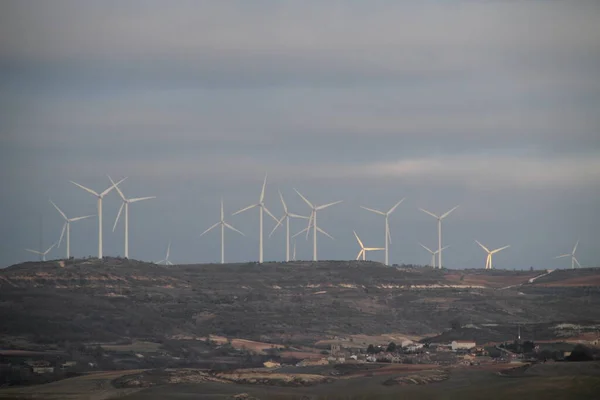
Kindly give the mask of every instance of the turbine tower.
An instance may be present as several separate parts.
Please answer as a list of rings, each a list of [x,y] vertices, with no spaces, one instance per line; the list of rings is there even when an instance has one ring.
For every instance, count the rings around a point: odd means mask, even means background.
[[[104,191],[100,193],[100,194],[88,188],[73,181],[70,182],[88,192],[97,197],[98,221],[98,258],[101,259],[103,258],[102,233],[102,201],[105,195],[106,195],[114,188],[128,178],[124,178],[115,184],[114,184]]]
[[[157,264],[164,263],[164,265],[173,265],[173,264],[169,259],[170,251],[171,241],[169,241],[166,253],[166,258],[155,263]]]
[[[420,208],[418,209],[432,216],[438,220],[438,268],[443,268],[442,261],[442,220],[446,217],[453,211],[459,207],[458,205],[440,216],[438,216],[426,210]]]
[[[312,224],[313,230],[313,261],[317,261],[317,231],[333,239],[333,237],[317,226],[317,212],[326,208],[342,202],[343,201],[338,201],[323,205],[319,206],[315,206],[306,199],[298,190],[294,189],[299,196],[306,202],[311,209],[311,213],[308,224],[307,228],[296,234],[294,237],[306,231],[308,237],[310,230]]]
[[[269,238],[282,223],[285,218],[286,222],[286,262],[290,262],[290,223],[289,221],[290,217],[295,218],[305,219],[309,219],[309,217],[299,215],[295,214],[289,212],[286,204],[282,195],[279,190],[279,195],[281,200],[284,211],[284,215],[282,217],[271,232]]]
[[[575,264],[577,264],[581,269],[581,266],[575,256],[576,248],[577,250],[579,240],[578,240],[575,245],[573,249],[572,253],[565,254],[555,257],[555,259],[567,257],[571,256],[571,268],[574,269],[575,269]]]
[[[28,249],[24,249],[27,251],[32,253],[37,254],[41,256],[41,261],[46,261],[45,255],[46,256],[51,250],[51,249],[55,247],[56,243],[54,243],[45,251],[43,252],[35,250]]]
[[[394,205],[388,212],[384,212],[362,206],[360,207],[371,212],[382,215],[385,217],[385,265],[389,265],[389,248],[388,244],[391,244],[391,235],[389,225],[389,215],[406,199],[404,198]]]
[[[487,252],[488,256],[487,254],[485,269],[493,269],[492,258],[493,254],[498,253],[498,252],[507,248],[511,246],[510,245],[499,248],[491,251],[486,247],[476,240],[475,241],[483,250]]]
[[[267,173],[265,176],[258,204],[254,204],[244,208],[232,214],[235,215],[251,209],[257,207],[259,208],[259,263],[263,263],[263,211],[273,218],[277,222],[278,222],[277,218],[267,209],[264,203],[264,198],[267,179]]]
[[[355,231],[353,231],[354,234],[361,248],[355,260],[359,260],[362,255],[362,260],[365,261],[366,259],[366,252],[369,251],[376,251],[385,250],[385,248],[364,247],[364,245]]]
[[[221,264],[224,264],[224,258],[225,238],[224,233],[226,227],[244,236],[246,236],[242,232],[238,230],[229,224],[224,220],[224,212],[223,199],[221,198],[220,221],[216,223],[202,233],[200,237],[207,233],[214,228],[220,225],[221,227]]]
[[[70,223],[91,217],[95,215],[89,215],[80,217],[72,218],[67,218],[66,214],[51,200],[48,201],[52,204],[65,220],[57,247],[60,247],[66,229],[66,259],[68,260],[70,257]]]
[[[293,240],[293,245],[292,260],[295,261],[296,261],[296,239]]]
[[[427,247],[420,243],[418,244],[430,253],[432,257],[431,265],[434,269],[436,267],[435,258],[436,254],[438,254],[439,250],[433,251]],[[451,246],[445,246],[441,249],[443,250],[450,247]]]
[[[124,258],[129,258],[128,245],[129,242],[128,237],[128,231],[129,221],[128,214],[129,204],[137,202],[156,198],[156,196],[126,199],[123,193],[114,181],[109,177],[109,179],[117,191],[122,200],[122,203],[113,226],[113,233],[115,230],[121,214],[125,207],[125,233],[124,238],[125,242],[124,246],[125,250]]]

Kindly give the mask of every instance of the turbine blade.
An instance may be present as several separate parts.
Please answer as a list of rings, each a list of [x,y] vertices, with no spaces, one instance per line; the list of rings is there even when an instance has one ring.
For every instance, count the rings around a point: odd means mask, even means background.
[[[85,215],[87,216],[83,216],[69,219],[69,220],[67,221],[72,222],[88,218],[96,216],[94,215]]]
[[[317,211],[322,210],[326,208],[340,203],[344,201],[342,200],[334,202],[328,204],[317,207],[316,208]]]
[[[269,235],[270,238],[275,231],[281,224],[283,220],[284,220],[286,216],[284,215],[277,223],[275,227],[273,229]]]
[[[319,227],[317,227],[317,231],[325,235],[333,240],[335,240],[334,237],[329,234]]]
[[[313,219],[315,213],[314,209],[311,213],[308,223],[306,233],[306,239],[307,241],[310,233],[310,229],[312,225]]]
[[[259,206],[259,204],[254,204],[252,205],[251,205],[233,213],[232,215],[236,215],[243,212],[253,208]]]
[[[119,195],[122,199],[123,201],[127,201],[127,200],[122,192],[119,188],[114,185],[116,185],[115,183],[109,175],[107,175],[112,185],[115,186],[117,191]]]
[[[83,189],[96,196],[101,196],[98,193],[88,188],[73,181],[69,181],[73,184]]]
[[[231,225],[227,223],[224,223],[224,226],[244,236],[246,235],[242,232],[235,228]]]
[[[579,239],[576,243],[572,252],[572,254],[575,254],[576,250],[578,246],[579,241]]]
[[[56,245],[56,243],[53,244],[44,252],[41,254],[45,255],[51,251]]]
[[[216,227],[222,223],[220,222],[218,222],[216,223],[206,230],[200,235],[200,237],[207,233],[211,230],[215,228]]]
[[[441,251],[442,249],[442,251],[452,246],[448,245],[443,247],[442,247]]]
[[[365,248],[366,251],[380,251],[385,250],[385,248]]]
[[[418,244],[422,247],[427,251],[432,254],[435,254],[434,251],[433,251],[424,245],[420,243]]]
[[[148,197],[137,198],[129,199],[130,204],[131,203],[152,199],[154,199],[157,197],[155,196],[150,196]]]
[[[126,203],[123,201],[120,208],[119,209],[117,216],[114,223],[112,231],[114,232],[116,228],[118,222],[123,209]]]
[[[42,255],[44,254],[42,252],[30,249],[24,249],[27,251],[35,254]]]
[[[278,189],[279,194],[282,204],[284,211],[285,214],[288,214],[288,211],[287,206],[282,195],[281,191],[279,190]]]
[[[389,215],[394,212],[397,207],[406,199],[404,198],[402,199],[393,206],[387,213],[387,215]]]
[[[263,203],[265,193],[267,178],[267,174],[265,174],[265,176],[264,180],[260,197],[260,203]]]
[[[390,244],[392,243],[391,234],[389,226],[389,222],[386,229],[386,235],[388,243]]]
[[[373,209],[363,206],[359,206],[362,208],[371,212],[376,213],[381,215],[385,215],[387,214],[378,210]]]
[[[267,207],[263,205],[262,207],[265,212],[276,222],[278,222],[278,219],[266,208]]]
[[[162,259],[164,260],[162,260],[155,262],[155,264],[159,264],[164,262],[167,260]]]
[[[442,219],[449,215],[449,214],[455,210],[460,206],[458,205],[456,206],[441,216],[440,219]]]
[[[103,192],[100,195],[101,197],[106,195],[107,194],[115,188],[116,188],[123,199],[125,199],[122,193],[118,187],[118,185],[128,178],[126,177],[115,183],[113,181],[113,184]],[[112,178],[111,181],[112,183]]]
[[[68,222],[65,222],[63,225],[62,231],[58,242],[58,246],[59,248],[62,241],[64,235]]]
[[[579,267],[580,268],[582,268],[581,264],[579,263],[577,259],[573,256],[573,259],[575,262]]]
[[[360,258],[362,255],[364,251],[364,249],[361,249],[358,254],[356,258],[356,260],[360,260]]]
[[[419,209],[419,210],[428,214],[437,219],[439,219],[441,218],[436,215],[424,209],[420,208]]]
[[[488,253],[490,253],[490,250],[486,247],[476,240],[475,241],[476,243]]]
[[[299,191],[294,188],[294,189],[299,196],[308,204],[311,209],[315,209],[314,208],[313,204],[304,197]]]
[[[288,216],[293,218],[306,219],[310,219],[308,218],[310,217],[301,215],[290,213],[288,213]]]
[[[492,252],[491,250],[491,254],[494,254],[500,251],[510,247],[510,245],[506,246],[505,246],[501,248],[493,250]]]
[[[359,237],[355,231],[353,231],[354,234],[362,250],[363,248],[364,250],[364,246],[362,242]]]
[[[220,205],[220,211],[221,221],[224,221],[224,208],[223,199],[221,196]]]
[[[50,199],[49,200],[49,201],[63,217],[65,220],[69,220],[68,219],[64,212]]]
[[[298,236],[303,233],[309,230],[309,228],[306,228],[301,231],[293,235],[292,238],[296,238],[294,237]]]
[[[565,254],[555,257],[555,259],[563,258],[565,257],[572,256],[572,254]]]

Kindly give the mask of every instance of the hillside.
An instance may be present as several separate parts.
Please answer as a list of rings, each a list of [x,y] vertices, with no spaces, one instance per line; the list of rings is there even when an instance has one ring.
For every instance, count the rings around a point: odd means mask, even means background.
[[[600,271],[594,269],[557,271],[530,284],[528,280],[542,274],[538,271],[435,270],[430,268],[388,267],[372,262],[351,261],[295,262],[287,263],[163,266],[131,260],[108,258],[101,261],[96,259],[28,263],[12,266],[0,271],[0,334],[5,345],[17,339],[35,343],[114,341],[133,338],[151,340],[175,337],[202,337],[210,334],[279,343],[310,344],[319,339],[356,334],[374,335],[395,332],[418,337],[443,333],[453,326],[457,337],[471,336],[483,341],[514,335],[516,323],[525,326],[541,339],[564,335],[553,328],[559,323],[570,322],[594,329],[594,324],[600,321]]]

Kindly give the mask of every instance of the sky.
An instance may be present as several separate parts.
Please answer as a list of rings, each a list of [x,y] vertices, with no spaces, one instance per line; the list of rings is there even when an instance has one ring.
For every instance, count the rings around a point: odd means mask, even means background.
[[[219,201],[224,198],[227,221],[246,235],[226,231],[226,262],[258,261],[258,209],[232,216],[233,212],[258,201],[264,174],[268,173],[265,204],[277,217],[283,213],[277,190],[281,190],[291,212],[308,215],[310,209],[292,189],[296,188],[314,204],[344,201],[318,213],[318,225],[336,239],[319,236],[319,259],[354,259],[360,249],[351,231],[355,230],[368,247],[384,245],[384,218],[361,209],[360,205],[386,211],[402,198],[407,198],[391,216],[390,263],[428,264],[431,256],[417,244],[437,247],[437,221],[418,208],[440,214],[460,204],[443,222],[444,266],[451,268],[483,268],[486,255],[475,240],[491,248],[512,246],[494,256],[495,268],[570,268],[570,260],[553,257],[570,252],[578,239],[577,259],[584,266],[599,266],[600,205],[600,1],[315,1],[66,1],[3,1],[0,7],[0,267],[37,259],[23,249],[47,247],[59,239],[63,219],[47,200],[51,199],[71,217],[97,213],[95,197],[69,183],[69,179],[101,192],[112,178],[128,177],[120,187],[128,197],[158,196],[130,206],[130,258],[153,261],[163,259],[169,240],[173,263],[206,263],[220,260],[220,236],[217,230],[200,237],[201,232],[219,220]],[[104,199],[104,255],[123,255],[124,225],[112,229],[121,201],[115,191]],[[73,222],[70,247],[74,256],[97,255],[97,219]],[[265,216],[265,262],[285,259],[285,236],[281,227],[268,239],[275,222]],[[297,259],[311,259],[313,240],[297,237]],[[304,221],[292,221],[292,233],[305,228]],[[368,254],[370,260],[383,261],[383,252]],[[48,258],[64,257],[64,244]]]

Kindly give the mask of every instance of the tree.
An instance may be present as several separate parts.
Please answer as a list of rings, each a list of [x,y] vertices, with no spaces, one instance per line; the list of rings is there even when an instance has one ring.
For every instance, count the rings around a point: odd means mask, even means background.
[[[370,354],[375,354],[376,352],[376,350],[372,344],[370,344],[367,349],[367,353]]]
[[[461,323],[460,319],[456,318],[450,322],[452,331],[453,330],[457,330],[461,328]]]
[[[387,347],[386,351],[390,353],[392,353],[396,352],[397,348],[396,344],[394,342],[390,342]]]

